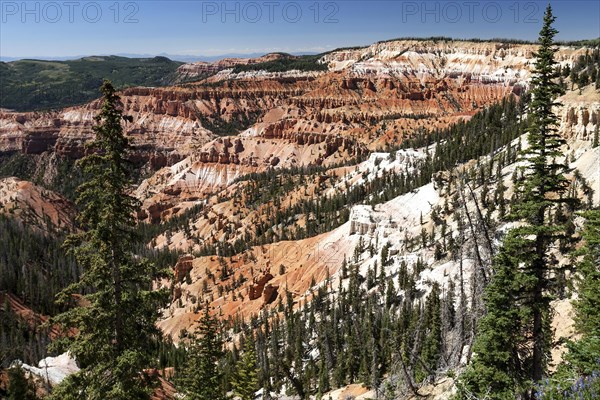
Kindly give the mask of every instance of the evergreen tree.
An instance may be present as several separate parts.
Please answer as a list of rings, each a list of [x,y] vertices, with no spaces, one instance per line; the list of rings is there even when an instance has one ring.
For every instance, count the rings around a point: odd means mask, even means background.
[[[123,120],[131,119],[122,115],[120,99],[110,82],[105,81],[101,89],[104,96],[101,112],[95,117],[95,139],[88,147],[89,155],[79,161],[88,180],[79,186],[77,203],[81,211],[77,218],[82,232],[69,237],[65,244],[84,271],[78,282],[67,287],[58,297],[59,303],[72,304],[75,296],[83,295],[82,306],[74,306],[53,320],[67,330],[76,328],[76,335],[68,335],[53,344],[55,348],[62,349],[66,347],[79,363],[82,371],[67,378],[61,386],[53,392],[53,399],[147,399],[151,389],[142,374],[143,369],[151,365],[154,344],[162,337],[155,324],[161,306],[167,299],[166,291],[152,291],[152,284],[156,279],[167,276],[167,272],[131,253],[136,243],[134,214],[138,206],[137,200],[127,194],[130,172],[126,157],[129,146],[121,125]]]
[[[600,210],[592,210],[584,214],[587,220],[583,234],[585,245],[583,249],[584,258],[578,266],[579,279],[578,298],[574,304],[576,327],[577,332],[581,334],[581,338],[577,342],[569,344],[569,352],[567,358],[574,368],[576,373],[580,375],[590,375],[600,370]]]
[[[258,374],[256,354],[253,342],[250,337],[247,337],[242,358],[238,363],[236,367],[236,371],[232,382],[233,392],[243,400],[253,400],[256,392],[259,388]]]
[[[500,399],[506,398],[513,391],[519,396],[532,398],[535,394],[528,383],[540,381],[546,372],[552,336],[550,329],[550,306],[553,270],[556,262],[549,251],[558,238],[566,238],[564,215],[569,215],[575,205],[575,199],[567,197],[568,182],[564,175],[568,166],[556,160],[562,156],[560,148],[565,142],[557,133],[557,118],[552,109],[556,104],[555,99],[561,92],[560,86],[555,82],[556,74],[554,55],[553,38],[557,32],[552,26],[555,19],[548,4],[539,40],[540,46],[536,55],[536,62],[532,84],[532,100],[530,106],[531,121],[528,130],[528,147],[521,151],[521,165],[515,184],[515,199],[510,218],[520,222],[519,226],[510,231],[505,239],[493,266],[495,274],[485,293],[486,316],[480,322],[471,369],[464,377],[465,393],[469,392],[476,396],[488,395]]]
[[[461,377],[459,389],[462,398],[478,398],[486,396],[493,399],[514,399],[519,379],[521,366],[515,344],[519,339],[521,331],[517,302],[518,292],[516,281],[518,273],[519,251],[518,247],[519,241],[514,238],[514,232],[509,232],[499,252],[494,259],[495,275],[485,290],[484,301],[487,308],[487,314],[479,321],[477,336],[473,349],[473,357],[468,369]]]
[[[549,400],[559,398],[588,399],[596,399],[600,393],[600,381],[599,377],[600,367],[600,210],[596,210],[585,212],[586,222],[582,234],[584,241],[584,246],[577,252],[583,257],[577,266],[577,274],[574,279],[578,282],[578,298],[574,301],[575,321],[575,330],[580,336],[577,341],[567,341],[568,352],[563,356],[563,361],[550,379],[546,380],[536,388],[540,399]]]
[[[423,347],[421,353],[421,359],[424,365],[419,365],[416,371],[415,377],[418,383],[428,376],[430,371],[435,372],[442,345],[442,331],[441,314],[440,287],[437,282],[432,285],[432,290],[427,299],[425,306],[425,327]]]
[[[25,376],[23,369],[20,364],[16,364],[7,369],[8,385],[8,400],[34,400],[38,398],[36,395],[35,387],[32,381]]]
[[[217,318],[211,315],[207,306],[200,320],[196,331],[193,335],[187,348],[188,357],[184,365],[182,370],[178,372],[177,385],[179,389],[184,395],[187,400],[218,400],[225,399],[223,392],[223,374],[218,364],[224,355],[223,347],[223,343]]]
[[[531,343],[533,347],[527,368],[527,377],[535,382],[539,381],[546,371],[551,333],[549,329],[550,298],[547,294],[550,284],[550,276],[554,261],[548,254],[553,242],[565,232],[563,222],[557,218],[561,207],[573,208],[575,200],[565,196],[569,184],[564,175],[568,170],[567,165],[556,160],[563,155],[560,149],[565,140],[557,133],[557,118],[552,109],[556,104],[555,100],[562,90],[555,81],[557,75],[555,65],[553,39],[557,31],[552,26],[555,19],[548,4],[539,40],[541,45],[536,55],[536,62],[532,84],[532,92],[531,113],[533,117],[528,132],[528,147],[522,154],[527,163],[523,170],[523,179],[515,184],[515,190],[518,194],[518,200],[513,209],[513,217],[524,222],[524,226],[515,229],[515,237],[529,253],[521,253],[522,270],[524,277],[521,291],[524,295],[520,305],[521,312],[527,323],[531,324]]]

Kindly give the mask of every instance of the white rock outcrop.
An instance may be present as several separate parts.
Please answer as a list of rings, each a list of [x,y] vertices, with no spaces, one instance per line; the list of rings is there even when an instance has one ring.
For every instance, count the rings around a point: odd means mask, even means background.
[[[69,353],[64,353],[56,357],[48,357],[43,359],[39,362],[37,367],[30,366],[26,364],[22,364],[22,368],[30,373],[38,376],[43,380],[47,382],[52,386],[60,384],[66,377],[79,371],[80,369],[77,365],[75,359],[71,357]]]

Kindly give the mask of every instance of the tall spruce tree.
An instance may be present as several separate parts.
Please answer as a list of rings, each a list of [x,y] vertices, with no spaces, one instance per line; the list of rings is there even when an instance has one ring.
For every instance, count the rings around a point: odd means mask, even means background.
[[[59,302],[74,305],[67,311],[57,316],[54,321],[66,330],[75,332],[52,344],[55,349],[68,349],[80,365],[82,371],[70,377],[53,392],[54,399],[148,399],[151,388],[142,372],[151,365],[152,349],[162,335],[155,325],[161,307],[167,299],[166,291],[152,291],[152,285],[156,279],[167,276],[167,272],[132,253],[136,243],[134,214],[138,206],[137,201],[126,193],[129,185],[129,165],[126,158],[129,144],[123,133],[122,122],[127,118],[122,113],[120,99],[110,82],[105,81],[101,88],[104,96],[100,113],[95,118],[95,140],[87,146],[88,155],[79,162],[88,180],[79,187],[77,203],[81,211],[78,216],[81,232],[70,236],[65,244],[84,271],[79,281],[67,287],[58,297]],[[80,295],[84,297],[75,306],[74,299]]]
[[[427,298],[425,305],[424,315],[425,321],[423,332],[423,347],[421,351],[421,360],[423,364],[419,364],[416,369],[415,376],[417,382],[423,381],[430,373],[437,371],[437,364],[442,345],[442,331],[441,314],[440,287],[437,282],[433,284],[431,292]]]
[[[187,400],[222,400],[226,398],[224,394],[223,373],[218,364],[224,356],[223,345],[218,319],[211,315],[207,306],[200,320],[196,331],[192,336],[187,348],[187,359],[181,371],[178,370],[177,387]]]
[[[485,293],[486,316],[480,321],[478,336],[474,348],[475,352],[470,369],[463,378],[465,393],[501,399],[512,397],[529,398],[535,395],[530,383],[540,381],[546,372],[552,336],[550,329],[550,306],[553,272],[556,266],[556,261],[550,250],[557,240],[566,236],[564,223],[573,210],[576,200],[567,196],[568,182],[564,175],[568,170],[566,163],[559,161],[562,156],[560,149],[564,142],[557,132],[557,118],[552,109],[557,104],[555,100],[561,92],[555,67],[553,39],[557,32],[552,26],[555,19],[548,4],[539,38],[540,46],[536,55],[536,62],[531,85],[532,99],[529,110],[528,146],[521,151],[517,177],[514,183],[515,200],[509,217],[520,224],[508,233],[493,264],[495,274]]]
[[[259,388],[257,361],[254,345],[252,338],[247,335],[243,355],[236,367],[236,371],[233,378],[232,385],[234,394],[242,400],[254,400],[256,392]]]
[[[520,241],[511,230],[504,239],[503,246],[494,259],[495,274],[486,288],[483,299],[486,306],[487,312],[478,323],[478,332],[473,348],[474,356],[466,372],[462,375],[459,384],[461,398],[467,398],[514,399],[516,393],[522,390],[522,368],[516,343],[520,343],[522,331],[518,302],[520,274],[518,270],[519,260],[521,256]]]
[[[600,371],[600,210],[592,210],[585,213],[586,221],[583,237],[585,244],[582,250],[583,258],[578,267],[579,282],[578,289],[578,299],[574,304],[576,328],[581,337],[578,341],[569,345],[569,353],[566,357],[577,375],[591,375]]]

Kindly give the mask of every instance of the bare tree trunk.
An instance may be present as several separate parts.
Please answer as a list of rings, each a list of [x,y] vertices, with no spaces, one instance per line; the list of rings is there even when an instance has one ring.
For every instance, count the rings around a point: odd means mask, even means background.
[[[417,397],[423,397],[418,391],[418,390],[413,383],[409,373],[408,372],[406,365],[403,360],[401,354],[400,356],[400,361],[403,373],[404,376],[408,386],[412,393]]]
[[[466,185],[470,192],[472,199],[473,199],[480,223],[485,237],[488,250],[491,258],[492,258],[494,253],[493,248],[492,242],[489,233],[489,228],[486,223],[482,213],[480,207],[473,190],[469,183],[465,182]]]
[[[470,231],[474,244],[474,248],[480,270],[484,283],[487,283],[488,279],[482,257],[480,252],[478,243],[477,238],[477,234],[474,227],[473,222],[470,215],[464,193],[461,186],[457,185],[457,189],[461,197],[463,204],[465,212],[468,222]]]

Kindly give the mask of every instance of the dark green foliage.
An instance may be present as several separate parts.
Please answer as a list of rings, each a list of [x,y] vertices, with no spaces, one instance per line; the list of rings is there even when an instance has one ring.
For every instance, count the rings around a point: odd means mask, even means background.
[[[421,351],[421,359],[423,363],[418,365],[415,376],[417,381],[421,381],[431,374],[425,367],[426,366],[431,371],[435,371],[442,347],[442,330],[440,288],[439,283],[434,283],[431,292],[427,298],[425,306],[423,341],[423,347]]]
[[[233,72],[237,73],[245,71],[257,71],[264,70],[270,72],[283,72],[292,70],[309,71],[327,71],[327,65],[316,62],[323,56],[322,54],[312,55],[293,56],[284,54],[282,58],[277,59],[260,63],[240,65],[238,65],[233,68]]]
[[[550,275],[555,262],[548,254],[551,244],[565,233],[564,221],[559,214],[572,213],[576,199],[566,197],[569,183],[564,175],[568,170],[567,164],[556,161],[562,154],[560,148],[564,143],[564,139],[557,133],[557,118],[552,109],[561,90],[555,80],[557,76],[554,55],[553,38],[557,31],[551,26],[555,19],[549,5],[544,18],[544,25],[540,33],[540,47],[536,55],[537,60],[532,81],[532,101],[530,106],[532,119],[528,132],[528,148],[521,153],[528,164],[521,169],[521,177],[515,184],[516,201],[510,216],[527,224],[514,230],[515,239],[527,253],[523,253],[519,260],[524,263],[521,299],[519,305],[525,324],[532,324],[530,333],[533,344],[531,359],[524,358],[523,362],[532,364],[526,366],[526,376],[533,381],[539,381],[545,373],[551,336],[549,329],[549,305],[550,299],[547,292],[550,287]]]
[[[170,60],[164,57],[144,58],[131,58],[112,56],[94,56],[75,60],[61,61],[23,60],[6,63],[0,61],[0,108],[14,109],[18,111],[42,110],[66,107],[87,102],[97,98],[97,89],[102,83],[102,79],[110,79],[117,87],[138,86],[157,86],[169,84],[176,70],[183,63]]]
[[[177,371],[177,386],[186,399],[193,400],[218,400],[225,399],[224,389],[223,373],[219,365],[224,355],[220,324],[217,318],[210,314],[207,307],[203,313],[196,331],[191,337],[186,349],[187,357],[180,371]]]
[[[377,43],[383,43],[401,40],[409,40],[442,42],[447,41],[470,42],[480,43],[499,42],[503,44],[534,44],[534,42],[527,40],[504,38],[492,38],[488,39],[474,38],[467,39],[463,38],[455,38],[443,36],[434,36],[430,37],[403,37],[381,41]],[[559,45],[578,47],[587,47],[598,46],[600,42],[600,38],[598,39],[570,41],[565,41],[555,42]]]
[[[23,360],[24,362],[34,364],[47,355],[46,348],[49,341],[45,330],[41,325],[41,321],[36,324],[31,326],[12,310],[7,302],[0,304],[0,368],[7,368],[15,360]]]
[[[66,286],[74,282],[79,278],[80,270],[71,256],[66,256],[61,244],[64,236],[57,234],[55,238],[38,232],[4,216],[0,215],[0,292],[4,291],[15,294],[35,311],[46,315],[55,313],[63,309],[54,304],[55,295]]]
[[[35,387],[32,381],[26,377],[23,369],[20,364],[15,364],[8,369],[8,400],[34,400],[38,398],[35,391]]]
[[[557,76],[554,57],[553,37],[557,32],[552,26],[555,19],[548,4],[539,40],[540,44],[532,84],[531,119],[528,131],[528,147],[521,152],[522,166],[518,167],[516,178],[512,208],[509,218],[520,222],[519,226],[511,230],[505,238],[493,265],[495,274],[485,291],[484,300],[488,314],[480,321],[471,365],[463,379],[464,386],[463,397],[488,395],[492,398],[504,399],[515,395],[528,397],[532,395],[531,383],[540,381],[546,373],[552,337],[550,329],[550,303],[552,291],[557,289],[553,282],[557,262],[549,251],[558,240],[569,240],[566,223],[577,205],[576,200],[567,194],[569,184],[564,175],[568,170],[565,164],[557,161],[562,155],[560,148],[565,142],[557,132],[557,118],[551,109],[562,90],[556,82]]]
[[[580,336],[576,342],[571,341],[567,342],[568,352],[564,355],[564,360],[553,377],[536,387],[539,399],[550,400],[558,398],[571,399],[594,399],[600,397],[600,209],[588,211],[584,214],[586,221],[583,233],[584,245],[579,252],[582,258],[577,267],[578,299],[574,302],[575,320],[575,329]]]
[[[444,349],[443,338],[446,333],[442,327],[451,325],[450,320],[441,311],[440,287],[434,284],[430,295],[425,299],[419,298],[413,286],[399,293],[395,291],[391,282],[372,277],[373,287],[368,291],[368,278],[359,274],[357,264],[350,264],[346,283],[338,288],[337,296],[332,296],[330,282],[315,289],[313,299],[294,312],[291,294],[287,294],[287,304],[282,306],[282,314],[264,312],[250,321],[249,326],[256,328],[256,344],[260,383],[263,388],[278,392],[284,387],[289,394],[295,394],[304,399],[311,395],[320,395],[336,387],[359,382],[379,391],[385,375],[398,372],[392,367],[401,356],[404,360],[410,379],[421,382],[435,376],[438,368],[443,366],[442,355]],[[419,305],[424,299],[425,307]]]
[[[232,113],[229,120],[224,120],[218,115],[205,116],[204,114],[197,114],[203,127],[209,130],[213,133],[220,136],[236,135],[255,124],[260,116],[262,112],[241,112],[239,113]]]
[[[497,399],[513,399],[519,383],[519,377],[522,373],[520,361],[514,344],[523,332],[519,318],[519,310],[517,304],[519,286],[517,282],[519,256],[523,254],[519,247],[520,243],[515,238],[515,232],[509,232],[503,243],[502,248],[494,261],[496,272],[490,283],[486,288],[484,298],[488,313],[478,322],[478,331],[473,350],[473,357],[469,368],[461,377],[460,389],[462,397],[490,395]]]
[[[137,201],[125,193],[129,183],[129,166],[125,158],[129,147],[121,125],[125,118],[120,109],[120,100],[110,82],[105,82],[102,87],[104,98],[102,109],[96,119],[98,125],[94,127],[96,138],[89,146],[90,154],[79,162],[88,180],[79,187],[77,202],[81,210],[77,220],[84,231],[68,238],[66,245],[84,271],[80,280],[66,288],[58,297],[62,304],[73,304],[73,295],[82,294],[89,305],[74,307],[52,319],[65,329],[77,328],[77,335],[64,337],[52,345],[61,350],[66,347],[75,357],[82,368],[80,372],[67,378],[53,393],[53,399],[78,398],[143,399],[148,398],[150,387],[142,378],[141,371],[152,365],[155,346],[161,335],[155,324],[160,308],[166,301],[168,295],[164,290],[152,291],[152,284],[155,279],[168,276],[167,272],[134,255],[132,251],[136,241],[134,214],[138,206]]]
[[[591,210],[584,214],[586,221],[583,237],[586,246],[582,249],[583,259],[577,267],[579,275],[578,280],[578,299],[574,304],[576,328],[581,337],[577,342],[570,344],[567,359],[572,366],[576,374],[585,376],[600,372],[600,210]]]
[[[255,397],[255,392],[259,389],[259,385],[257,363],[256,352],[252,338],[247,336],[242,357],[237,364],[235,374],[232,381],[233,392],[243,400],[253,400]]]
[[[185,361],[186,355],[186,351],[184,346],[176,346],[170,337],[166,337],[166,338],[158,343],[157,355],[158,363],[157,368],[162,369],[169,367],[173,367],[175,371],[178,371]]]
[[[70,284],[78,280],[81,271],[72,257],[66,255],[61,246],[62,237],[59,233],[55,236],[45,235],[10,219],[0,214],[0,299],[4,298],[2,294],[13,294],[35,312],[45,315],[52,315],[65,309],[56,304],[54,300],[57,293]],[[14,359],[19,359],[29,364],[35,364],[48,354],[46,348],[49,341],[46,328],[41,325],[42,321],[25,321],[13,312],[10,305],[6,302],[0,305],[0,367],[7,367]]]
[[[597,42],[594,46],[589,46],[592,48],[587,50],[585,55],[580,55],[573,63],[572,67],[565,69],[563,73],[564,77],[569,76],[572,88],[576,85],[580,89],[589,83],[596,84],[596,89],[598,89],[599,76],[598,72],[600,69],[600,46]]]
[[[0,177],[10,177],[14,176],[22,179],[31,180],[31,178],[35,172],[35,161],[33,157],[18,152],[11,154],[4,153],[0,154]]]

